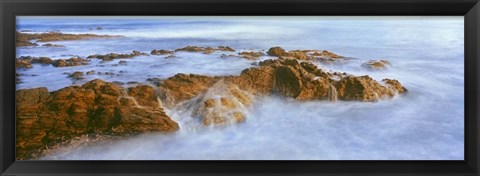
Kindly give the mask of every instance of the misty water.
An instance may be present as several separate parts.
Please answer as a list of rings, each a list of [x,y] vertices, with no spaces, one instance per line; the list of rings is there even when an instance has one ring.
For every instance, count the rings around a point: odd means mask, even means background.
[[[347,62],[335,64],[314,63],[321,69],[351,73],[358,76],[368,75],[379,81],[384,78],[398,79],[408,90],[406,94],[375,102],[317,101],[303,102],[274,96],[256,97],[253,106],[246,110],[247,118],[244,123],[223,127],[204,127],[197,119],[191,118],[189,110],[178,108],[166,109],[167,113],[179,124],[180,130],[171,134],[148,133],[126,138],[80,138],[68,144],[50,148],[43,159],[115,160],[119,159],[138,160],[240,159],[361,160],[464,160],[464,24],[463,17],[17,17],[17,30],[35,33],[54,31],[76,34],[84,33],[118,35],[124,38],[47,42],[66,46],[61,48],[43,47],[17,47],[17,56],[45,56],[53,59],[68,58],[73,56],[86,57],[93,54],[128,53],[136,50],[148,53],[153,49],[175,49],[190,45],[215,47],[221,45],[230,46],[238,51],[264,51],[274,46],[280,46],[286,49],[311,49],[328,50],[340,55],[353,58]],[[97,78],[108,81],[136,82],[145,83],[147,78],[167,78],[179,73],[193,73],[212,76],[217,75],[238,75],[244,69],[252,66],[253,61],[239,58],[220,58],[221,54],[233,54],[228,52],[215,52],[209,55],[198,53],[176,52],[177,58],[168,59],[158,55],[141,56],[125,60],[128,64],[115,66],[119,60],[103,63],[93,58],[89,65],[58,68],[36,64],[30,69],[18,69],[23,82],[16,85],[18,89],[45,87],[52,91],[71,85],[78,85]],[[374,59],[386,59],[392,64],[385,70],[374,71],[361,67],[362,63]],[[85,75],[86,80],[72,81],[66,73],[91,70],[104,72],[111,71],[116,75]],[[260,60],[276,57],[264,56]],[[96,30],[99,26],[104,29]]]

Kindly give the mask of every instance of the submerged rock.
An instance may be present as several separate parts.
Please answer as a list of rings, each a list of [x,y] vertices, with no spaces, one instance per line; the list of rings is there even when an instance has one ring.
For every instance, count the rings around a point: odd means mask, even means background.
[[[266,55],[262,52],[249,52],[243,51],[245,52],[240,52],[239,55],[246,59],[251,60],[256,60],[257,58]]]
[[[390,62],[387,60],[371,60],[369,61],[368,61],[362,64],[363,67],[373,70],[381,70],[386,69],[387,65],[390,65]]]
[[[47,44],[43,44],[42,46],[49,47],[66,47],[63,45],[61,45],[48,43]]]
[[[210,54],[214,52],[215,51],[227,51],[231,52],[235,51],[234,49],[227,46],[220,46],[216,48],[208,47],[191,46],[187,46],[185,47],[176,49],[175,52],[179,51],[192,52],[203,52],[205,54]]]
[[[101,59],[103,61],[110,61],[116,59],[123,59],[132,58],[138,56],[144,55],[148,55],[149,54],[133,50],[132,53],[126,54],[111,53],[103,55],[98,54],[94,55],[90,55],[86,58],[94,58]]]
[[[178,130],[178,124],[172,120],[165,113],[160,102],[158,100],[156,91],[153,87],[144,85],[126,89],[115,84],[102,81],[97,79],[86,83],[81,86],[70,86],[50,93],[46,88],[24,89],[16,91],[16,118],[17,122],[16,133],[16,154],[18,160],[35,158],[39,151],[44,149],[49,146],[86,134],[111,134],[126,135],[152,131],[169,132]]]
[[[77,71],[75,72],[68,75],[70,76],[67,76],[73,80],[77,80],[84,79],[84,73],[79,71]]]
[[[152,50],[150,54],[155,55],[162,55],[171,54],[175,52],[168,50],[162,50],[164,49],[160,50],[155,49],[153,50]]]

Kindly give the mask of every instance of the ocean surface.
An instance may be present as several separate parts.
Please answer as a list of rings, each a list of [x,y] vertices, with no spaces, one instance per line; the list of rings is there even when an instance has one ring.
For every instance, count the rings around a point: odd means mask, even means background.
[[[190,45],[212,47],[223,45],[235,48],[237,52],[267,50],[271,47],[280,46],[288,50],[297,49],[311,49],[328,50],[354,59],[342,64],[329,64],[315,63],[322,69],[345,72],[359,76],[368,75],[379,81],[384,78],[398,79],[408,90],[407,94],[373,103],[340,101],[336,102],[322,101],[300,102],[291,99],[272,96],[256,98],[254,105],[247,111],[247,122],[220,128],[203,127],[184,109],[166,109],[167,113],[180,124],[180,130],[172,134],[159,134],[153,133],[118,139],[104,138],[95,139],[81,138],[66,145],[60,145],[49,149],[41,159],[50,160],[209,160],[253,159],[257,160],[464,160],[464,16],[452,17],[252,17],[54,17],[35,17],[19,16],[17,20],[17,30],[28,33],[57,32],[76,34],[90,33],[94,34],[123,35],[123,38],[47,42],[67,46],[62,48],[42,47],[17,47],[17,56],[43,56],[55,59],[66,59],[74,56],[85,57],[92,54],[129,53],[136,50],[148,53],[154,49],[175,49]],[[52,91],[71,85],[76,85],[98,78],[108,81],[143,82],[148,78],[167,78],[179,73],[193,73],[207,75],[238,75],[244,69],[252,66],[253,61],[237,58],[220,58],[221,54],[232,54],[227,52],[216,52],[209,55],[198,53],[176,52],[177,58],[169,59],[156,55],[136,57],[132,59],[125,59],[126,65],[114,66],[119,60],[103,63],[94,59],[89,65],[59,68],[35,64],[32,69],[18,69],[23,82],[16,85],[18,89],[45,87]],[[360,64],[373,59],[386,59],[392,64],[388,69],[376,71],[366,69]],[[111,71],[117,75],[86,75],[83,81],[72,81],[65,73],[91,70],[104,72]],[[264,55],[260,60],[272,58]]]

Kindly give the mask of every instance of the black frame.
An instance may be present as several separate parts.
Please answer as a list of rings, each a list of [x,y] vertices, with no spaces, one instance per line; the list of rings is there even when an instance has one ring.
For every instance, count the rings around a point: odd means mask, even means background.
[[[479,0],[296,0],[228,0],[205,0],[201,1],[189,0],[96,0],[0,0],[1,21],[0,66],[0,134],[1,138],[0,147],[0,172],[2,176],[13,175],[301,175],[461,175],[468,176],[479,175],[480,171],[479,133],[478,106],[479,96],[478,92],[480,45],[480,5]],[[460,161],[15,161],[15,69],[14,65],[15,51],[15,15],[175,15],[357,15],[457,15],[465,17],[465,161]]]

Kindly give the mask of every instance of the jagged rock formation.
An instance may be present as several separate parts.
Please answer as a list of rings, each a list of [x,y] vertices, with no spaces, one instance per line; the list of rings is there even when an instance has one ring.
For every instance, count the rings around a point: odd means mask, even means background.
[[[17,137],[16,135],[17,159],[26,159],[34,157],[38,152],[48,146],[61,142],[66,141],[74,137],[92,133],[97,134],[118,134],[122,135],[139,133],[152,131],[169,132],[178,130],[178,124],[172,120],[165,113],[153,87],[145,85],[133,87],[126,89],[115,84],[106,82],[99,80],[93,80],[81,86],[73,86],[50,92],[45,88],[41,88],[18,90],[16,93]]]

